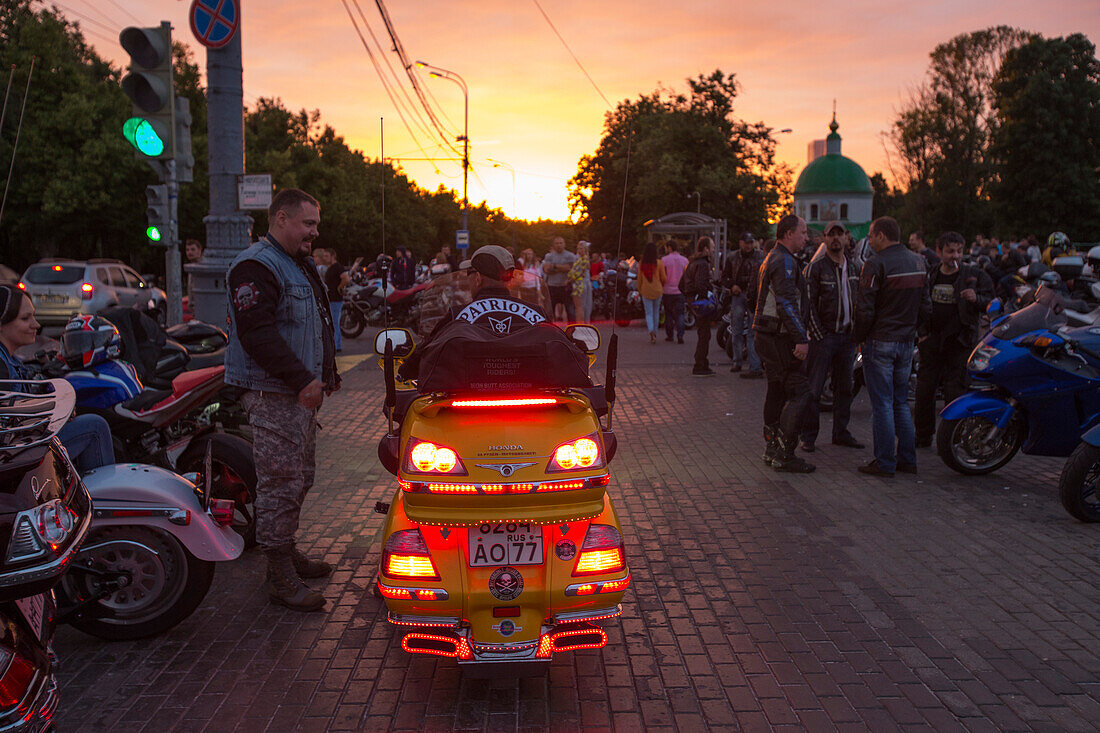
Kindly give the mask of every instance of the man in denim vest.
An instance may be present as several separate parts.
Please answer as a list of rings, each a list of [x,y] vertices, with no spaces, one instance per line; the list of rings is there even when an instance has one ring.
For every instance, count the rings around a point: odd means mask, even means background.
[[[268,593],[272,600],[296,610],[309,611],[322,609],[325,598],[305,585],[301,579],[326,577],[333,571],[328,563],[308,559],[294,546],[302,503],[315,478],[316,413],[325,395],[340,388],[340,379],[335,366],[334,327],[325,290],[310,254],[313,240],[318,236],[319,204],[313,197],[297,189],[285,189],[276,194],[269,209],[269,230],[266,236],[241,253],[230,265],[226,282],[230,307],[230,339],[227,347],[225,381],[246,390],[241,399],[253,430],[253,451],[257,475],[256,536],[268,559]]]

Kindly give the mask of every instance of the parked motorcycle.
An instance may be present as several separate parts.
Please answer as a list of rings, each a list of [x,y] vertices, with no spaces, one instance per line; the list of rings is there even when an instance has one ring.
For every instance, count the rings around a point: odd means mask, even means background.
[[[244,539],[232,529],[235,503],[229,499],[215,499],[211,494],[214,465],[210,452],[204,457],[203,474],[189,474],[189,479],[155,466],[129,463],[104,466],[87,472],[83,478],[93,500],[93,518],[88,538],[58,587],[59,620],[89,634],[109,640],[136,639],[161,633],[189,617],[205,598],[213,578],[216,563],[237,559],[244,548]]]
[[[1100,329],[1089,327],[1063,329],[1067,322],[1062,296],[1045,287],[1038,290],[1035,303],[997,320],[972,353],[967,366],[973,389],[943,408],[936,441],[940,458],[952,469],[964,474],[985,474],[1004,466],[1019,450],[1032,455],[1069,456],[1078,445],[1082,435],[1100,423]]]
[[[418,382],[396,384],[395,370],[414,348],[412,334],[399,328],[381,331],[374,344],[386,374],[385,412],[391,427],[379,445],[379,460],[399,481],[392,503],[378,507],[386,514],[383,554],[376,587],[388,607],[390,622],[406,628],[401,645],[407,652],[455,658],[461,666],[507,663],[547,664],[555,652],[604,647],[609,639],[600,624],[622,614],[622,597],[630,583],[619,522],[606,489],[611,477],[606,467],[616,451],[615,433],[600,423],[614,400],[615,340],[609,349],[607,385],[593,387],[586,371],[599,343],[599,331],[588,325],[571,326],[564,332],[548,322],[505,336],[456,335],[427,348],[420,363]],[[539,295],[550,304],[544,284]]]
[[[116,456],[119,460],[153,464],[180,473],[203,472],[203,462],[209,446],[213,461],[212,478],[213,498],[232,499],[237,507],[233,526],[245,539],[248,546],[255,545],[255,522],[254,509],[256,478],[250,442],[240,435],[226,432],[244,422],[243,412],[234,400],[228,400],[223,365],[177,372],[166,389],[148,389],[142,384],[133,365],[110,354],[107,345],[96,346],[102,351],[89,352],[85,348],[89,332],[68,328],[62,337],[61,358],[70,369],[61,374],[76,390],[78,413],[95,413],[105,418],[111,428]],[[185,354],[181,363],[164,366],[169,374],[187,366]],[[86,353],[95,354],[84,364]]]
[[[65,383],[0,381],[0,549],[0,689],[0,730],[48,731],[59,700],[56,666],[51,648],[57,615],[53,588],[71,566],[90,529],[92,510],[91,497],[55,435],[71,415],[76,396]]]
[[[366,326],[377,326],[383,324],[386,316],[386,299],[383,293],[380,279],[373,279],[363,284],[349,284],[344,293],[344,304],[340,317],[339,327],[343,336],[350,339],[358,337]],[[394,290],[391,284],[386,292],[391,294]]]

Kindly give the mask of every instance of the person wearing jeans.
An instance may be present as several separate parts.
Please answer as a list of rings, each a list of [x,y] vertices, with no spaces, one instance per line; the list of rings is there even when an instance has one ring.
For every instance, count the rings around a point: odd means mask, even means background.
[[[917,473],[914,425],[908,404],[908,389],[914,343],[919,329],[923,329],[931,316],[931,303],[926,281],[926,261],[900,243],[900,227],[891,217],[882,217],[871,223],[869,242],[875,254],[863,265],[856,300],[854,341],[863,343],[863,368],[872,408],[874,459],[858,468],[861,473],[889,478],[897,471]]]
[[[685,323],[684,318],[685,299],[678,286],[681,278],[688,265],[688,260],[678,251],[676,241],[671,239],[668,244],[669,252],[661,259],[666,273],[666,280],[662,289],[662,297],[665,313],[665,321],[666,341],[672,342],[674,329],[677,343],[684,344]]]
[[[872,410],[872,427],[875,459],[873,463],[880,471],[863,471],[877,475],[892,475],[896,471],[916,473],[915,429],[908,401],[909,382],[914,346],[912,341],[884,341],[868,340],[864,345],[863,368]]]
[[[746,295],[753,290],[754,282],[765,255],[757,248],[754,234],[745,231],[739,238],[739,246],[727,258],[720,283],[731,290],[731,298],[729,314],[730,318],[732,361],[731,372],[741,372],[742,351],[747,349],[749,372],[742,374],[742,378],[763,378],[762,362],[755,349],[753,330],[753,304]]]
[[[732,295],[730,309],[731,336],[733,357],[732,373],[741,371],[741,359],[742,351],[747,351],[749,371],[742,374],[742,378],[761,378],[763,374],[763,366],[755,347],[753,331],[753,314],[750,309],[745,294]]]

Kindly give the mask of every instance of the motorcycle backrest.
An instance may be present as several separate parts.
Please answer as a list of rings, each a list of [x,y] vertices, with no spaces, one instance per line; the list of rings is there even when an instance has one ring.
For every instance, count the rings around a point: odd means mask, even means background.
[[[76,398],[74,387],[62,378],[29,382],[17,380],[0,380],[0,450],[20,449],[44,443],[51,439],[72,416]]]

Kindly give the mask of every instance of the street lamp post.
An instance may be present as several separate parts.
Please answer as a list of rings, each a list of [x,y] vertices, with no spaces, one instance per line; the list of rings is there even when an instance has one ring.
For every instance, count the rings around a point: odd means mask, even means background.
[[[468,149],[469,138],[468,131],[468,106],[469,98],[467,85],[459,74],[442,68],[433,66],[422,61],[417,61],[416,66],[429,69],[429,76],[446,79],[454,82],[460,86],[464,95],[464,132],[461,139],[464,145],[463,152],[463,222],[462,227],[464,231],[468,231],[468,199],[467,195],[469,160]]]
[[[697,213],[701,213],[701,197],[700,192],[696,191],[692,193],[685,196],[690,199],[690,198],[695,197],[697,202]]]
[[[504,167],[511,173],[512,181],[512,195],[513,213],[511,219],[511,228],[512,246],[515,250],[516,242],[515,217],[516,217],[516,178],[515,169],[510,165],[502,161],[489,158],[487,160],[492,163],[494,168]]]

